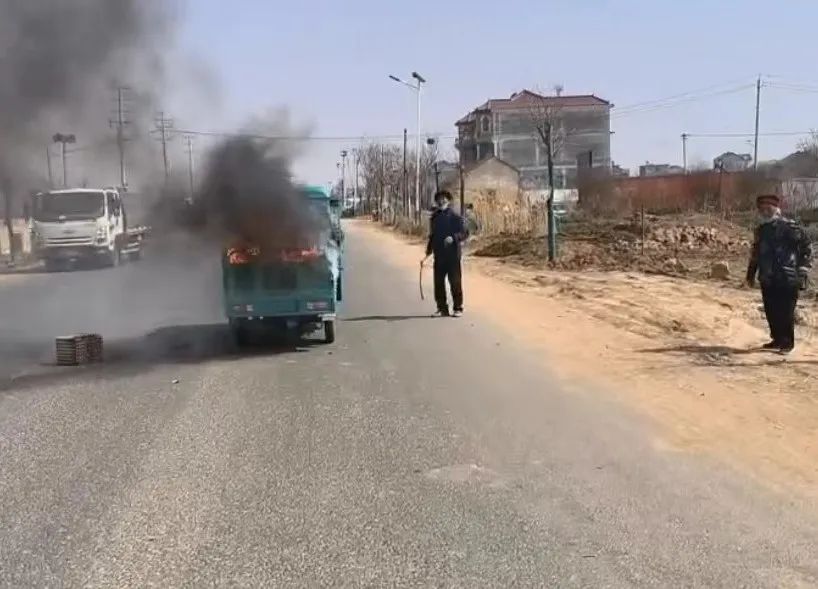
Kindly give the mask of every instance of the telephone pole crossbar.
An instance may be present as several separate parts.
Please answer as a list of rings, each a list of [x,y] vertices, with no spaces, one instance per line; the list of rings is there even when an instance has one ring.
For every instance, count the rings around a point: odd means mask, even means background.
[[[164,111],[158,111],[155,123],[155,132],[159,135],[158,139],[162,146],[162,152],[165,180],[166,184],[170,174],[170,165],[168,153],[168,144],[171,138],[170,133],[173,128],[173,120],[166,117]]]

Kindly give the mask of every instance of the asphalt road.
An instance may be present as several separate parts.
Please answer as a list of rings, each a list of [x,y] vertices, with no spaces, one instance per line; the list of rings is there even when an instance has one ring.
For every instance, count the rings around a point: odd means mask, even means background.
[[[804,507],[773,494],[709,459],[661,449],[650,426],[597,391],[564,389],[535,356],[487,318],[431,319],[416,293],[416,275],[389,265],[357,230],[349,230],[347,302],[336,345],[275,346],[240,355],[230,348],[220,319],[218,267],[189,248],[149,255],[144,261],[115,270],[0,278],[0,585],[9,587],[348,586],[751,587],[812,586],[818,583],[818,519]],[[94,330],[104,334],[110,362],[93,369],[57,369],[46,365],[54,335]]]

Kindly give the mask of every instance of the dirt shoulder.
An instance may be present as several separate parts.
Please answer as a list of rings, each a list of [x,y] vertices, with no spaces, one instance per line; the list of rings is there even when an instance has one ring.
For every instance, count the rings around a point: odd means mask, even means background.
[[[767,336],[758,292],[723,284],[635,272],[592,272],[548,271],[488,258],[465,258],[467,308],[495,320],[521,340],[546,352],[549,367],[569,382],[598,384],[656,421],[664,435],[656,442],[665,449],[711,453],[783,491],[795,490],[810,502],[818,502],[818,463],[814,460],[818,444],[818,331],[818,314],[813,300],[801,304],[798,349],[788,358],[757,349]],[[400,264],[415,268],[422,253],[421,244],[368,222],[354,222],[354,229],[379,242],[385,252]]]

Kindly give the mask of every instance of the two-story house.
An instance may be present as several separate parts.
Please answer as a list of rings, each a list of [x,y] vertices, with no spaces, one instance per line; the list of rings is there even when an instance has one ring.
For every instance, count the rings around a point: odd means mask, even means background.
[[[547,157],[545,147],[537,131],[537,121],[547,115],[555,130],[555,151],[553,158],[556,188],[575,188],[577,180],[578,158],[591,156],[594,167],[610,167],[610,111],[613,105],[609,102],[593,95],[571,95],[547,96],[524,90],[504,99],[492,99],[473,110],[455,123],[458,130],[457,147],[462,165],[467,166],[487,158],[496,157],[518,169],[526,184],[543,188],[547,185]]]
[[[650,177],[681,174],[685,174],[685,169],[681,166],[665,163],[659,164],[646,162],[646,164],[639,166],[639,177]]]
[[[749,153],[741,154],[729,151],[720,155],[713,160],[713,168],[716,170],[722,170],[726,172],[737,172],[745,170],[749,168],[752,162],[752,157]]]

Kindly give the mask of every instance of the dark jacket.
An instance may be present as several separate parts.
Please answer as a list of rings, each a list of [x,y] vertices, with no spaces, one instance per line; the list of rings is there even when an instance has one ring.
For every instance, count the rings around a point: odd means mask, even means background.
[[[452,256],[460,258],[461,250],[461,243],[465,240],[467,235],[462,217],[449,208],[443,210],[437,209],[431,214],[429,236],[426,251],[427,255],[434,254],[436,258]],[[447,237],[452,237],[453,243],[447,246],[445,241]]]
[[[812,263],[812,249],[810,240],[801,226],[795,221],[783,217],[779,217],[761,224],[756,228],[747,275],[748,282],[753,282],[757,274],[760,283],[764,286],[773,286],[806,287],[806,275]]]

